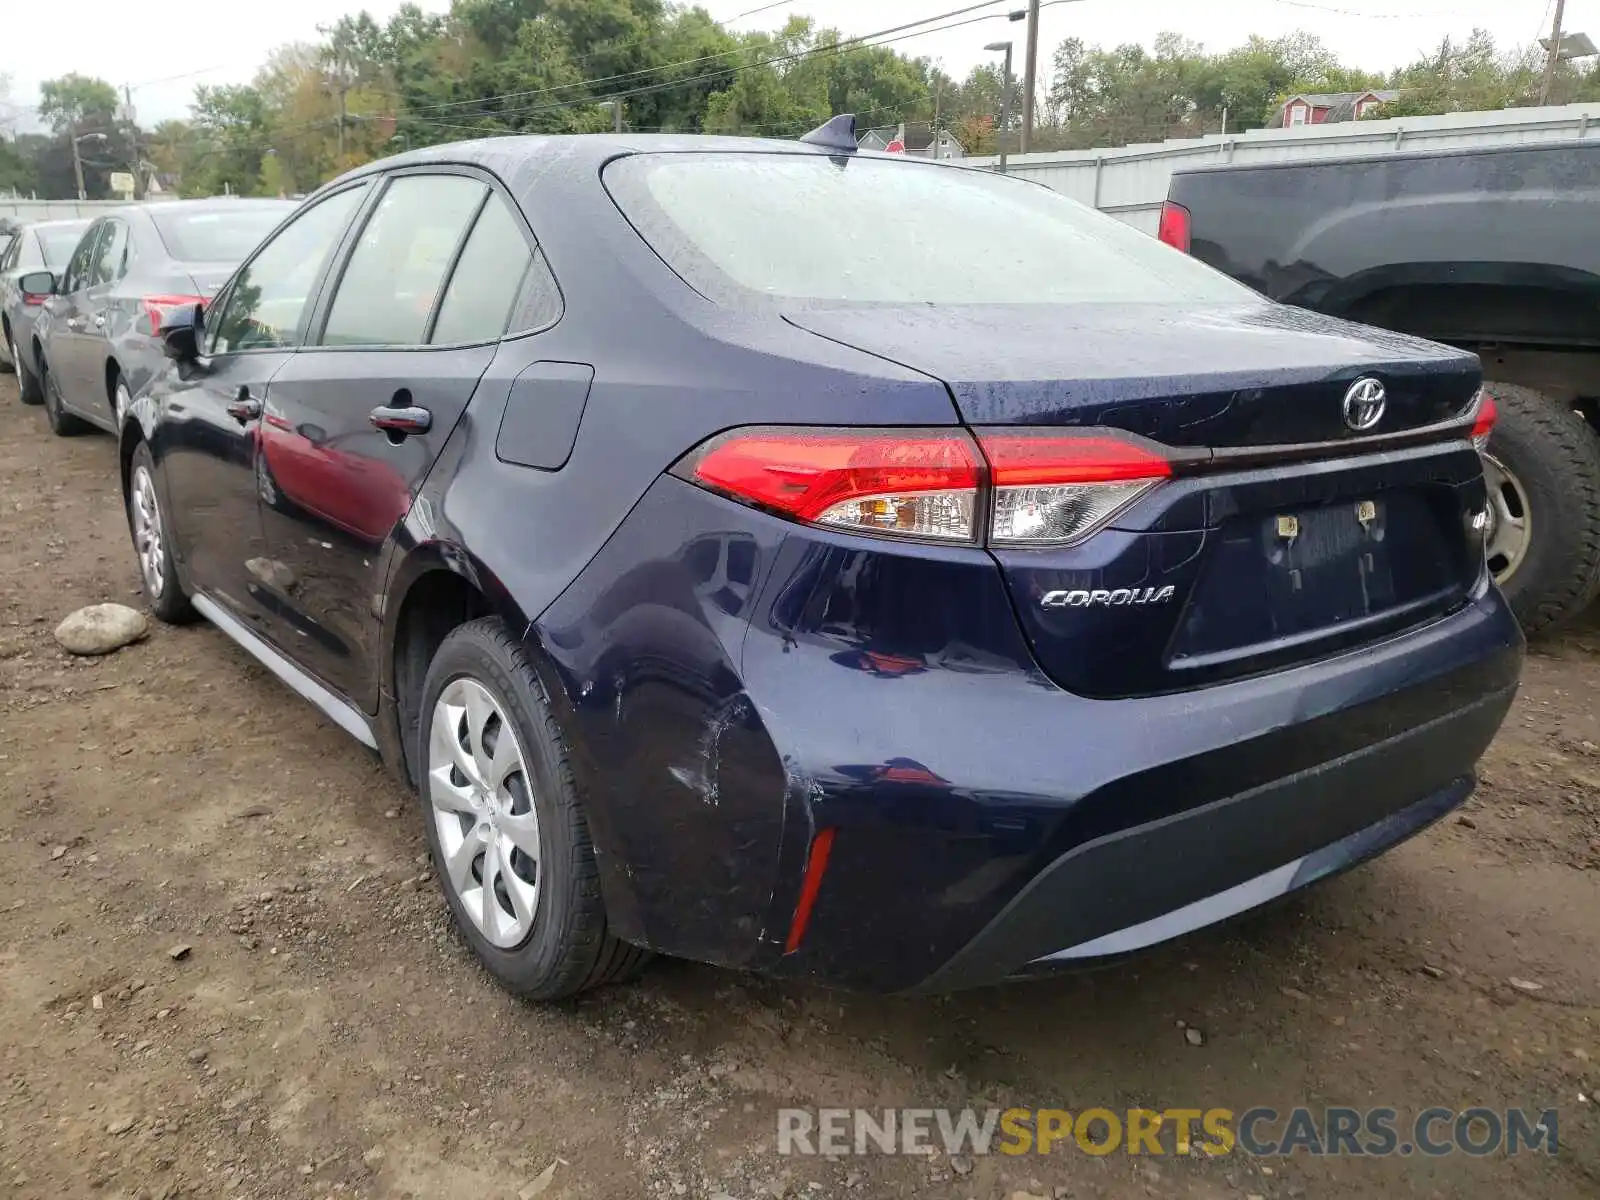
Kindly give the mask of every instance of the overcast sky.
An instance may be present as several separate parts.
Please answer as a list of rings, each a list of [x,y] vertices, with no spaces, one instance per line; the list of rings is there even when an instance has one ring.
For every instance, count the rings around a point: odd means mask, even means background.
[[[11,76],[11,109],[0,109],[0,121],[20,117],[19,128],[27,129],[40,80],[74,71],[134,87],[133,100],[142,125],[184,115],[196,83],[246,82],[272,47],[290,41],[316,39],[318,23],[328,23],[346,8],[336,0],[269,0],[262,4],[161,6],[118,0],[7,0],[8,12],[0,29],[0,75]],[[1175,31],[1219,51],[1255,33],[1274,37],[1300,28],[1319,35],[1345,62],[1384,71],[1436,46],[1444,35],[1465,36],[1475,25],[1489,29],[1503,46],[1531,44],[1548,27],[1554,0],[1077,0],[1046,7],[1042,13],[1041,74],[1047,75],[1050,50],[1065,37],[1077,35],[1092,43],[1149,42],[1161,31]],[[773,28],[791,13],[804,13],[855,36],[956,9],[976,0],[796,0],[732,23],[739,29]],[[900,52],[931,57],[958,78],[977,62],[995,59],[981,48],[989,41],[1016,40],[1019,70],[1025,27],[999,18],[893,43]],[[1600,0],[1567,0],[1566,28],[1600,37]],[[712,15],[725,20],[760,4],[762,0],[704,0]],[[381,20],[398,8],[401,0],[377,0],[364,6]],[[449,3],[424,0],[423,8],[443,10]],[[1022,7],[1027,0],[1013,0],[995,11]]]

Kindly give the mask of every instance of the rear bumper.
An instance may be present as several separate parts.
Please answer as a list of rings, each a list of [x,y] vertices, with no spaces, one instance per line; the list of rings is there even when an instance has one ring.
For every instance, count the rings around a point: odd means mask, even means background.
[[[1495,734],[1515,693],[1510,687],[1390,739],[1281,780],[1164,820],[1091,841],[1066,852],[1038,874],[981,932],[921,985],[924,990],[951,990],[1068,968],[1089,960],[1130,953],[1233,916],[1365,861],[1424,829],[1470,797],[1475,781],[1468,768]]]

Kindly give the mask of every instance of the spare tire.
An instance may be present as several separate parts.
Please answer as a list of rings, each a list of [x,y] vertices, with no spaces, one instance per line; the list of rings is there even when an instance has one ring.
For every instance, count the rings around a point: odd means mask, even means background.
[[[1529,636],[1551,629],[1587,607],[1600,589],[1600,440],[1577,413],[1531,388],[1489,381],[1485,386],[1496,402],[1499,417],[1484,455],[1485,480],[1489,487],[1488,567]]]

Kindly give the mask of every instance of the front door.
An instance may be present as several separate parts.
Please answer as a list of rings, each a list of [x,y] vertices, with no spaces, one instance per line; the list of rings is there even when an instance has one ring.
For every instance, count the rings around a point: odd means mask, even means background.
[[[262,531],[259,498],[266,485],[258,470],[262,418],[276,377],[292,362],[329,264],[367,190],[366,183],[335,193],[299,213],[252,256],[216,299],[205,317],[201,360],[165,393],[154,451],[172,519],[174,544],[192,587],[205,592],[263,634],[271,633],[273,593],[268,585],[275,571]]]
[[[390,541],[494,356],[528,252],[501,199],[476,177],[427,171],[391,178],[354,243],[335,290],[319,315],[320,330],[272,382],[262,428],[265,528],[272,558],[282,569],[278,578],[286,636],[297,637],[315,659],[308,665],[326,683],[370,713],[377,701],[379,609]],[[492,323],[472,319],[487,295],[504,295]]]
[[[49,299],[50,331],[45,356],[45,363],[62,398],[74,409],[81,409],[89,339],[89,319],[87,296],[97,258],[97,251],[108,233],[109,222],[102,220],[87,230],[57,284],[57,294]]]

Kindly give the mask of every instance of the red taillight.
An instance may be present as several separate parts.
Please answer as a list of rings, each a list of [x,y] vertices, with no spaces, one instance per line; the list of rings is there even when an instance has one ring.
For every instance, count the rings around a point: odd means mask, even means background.
[[[1060,545],[1078,542],[1104,527],[1115,515],[1174,472],[1169,458],[1149,444],[1107,431],[1064,432],[1049,430],[982,430],[977,438],[989,464],[994,493],[988,541],[995,546]]]
[[[960,430],[832,429],[753,427],[735,430],[712,439],[680,464],[679,472],[709,488],[805,522],[904,536],[973,541],[973,520],[982,464],[971,438]]]
[[[1169,200],[1163,203],[1158,230],[1159,240],[1185,253],[1189,253],[1191,249],[1191,214],[1184,206]]]
[[[977,543],[977,514],[989,511],[988,544],[1017,546],[1074,543],[1103,527],[1114,515],[1174,472],[1171,460],[1155,444],[1105,429],[1076,431],[1000,428],[977,430],[977,441],[959,429],[822,429],[755,426],[718,435],[683,460],[674,472],[707,488],[803,522],[881,535]],[[985,488],[993,495],[991,506],[978,503]]]
[[[1492,395],[1486,391],[1481,392],[1471,433],[1472,440],[1480,451],[1485,448],[1497,419],[1497,408]]]
[[[205,304],[205,297],[189,295],[157,295],[142,297],[141,303],[149,327],[142,331],[154,336],[159,336],[162,328],[166,324],[173,323],[184,308]]]

